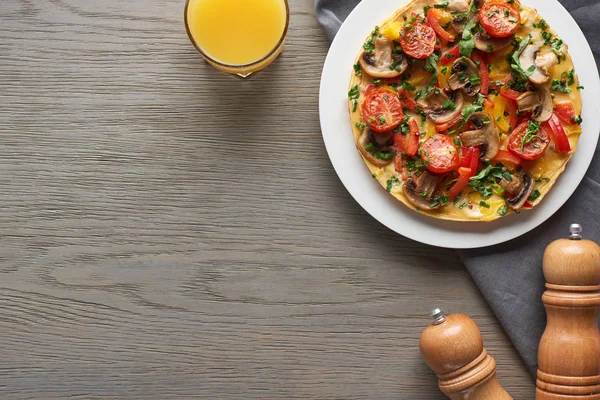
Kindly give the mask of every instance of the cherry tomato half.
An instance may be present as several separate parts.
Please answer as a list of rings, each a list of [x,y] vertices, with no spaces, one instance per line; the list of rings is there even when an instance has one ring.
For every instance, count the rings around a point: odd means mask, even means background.
[[[542,129],[535,133],[526,137],[529,123],[529,120],[525,120],[515,129],[509,138],[508,150],[515,155],[525,160],[534,160],[541,157],[548,146],[550,141],[546,130]]]
[[[518,29],[520,22],[520,14],[517,8],[510,4],[505,3],[489,2],[484,5],[480,10],[479,19],[482,26],[486,32],[495,37],[502,38],[510,36]]]
[[[459,156],[458,151],[452,140],[447,135],[439,134],[434,134],[421,145],[421,157],[429,170],[432,172],[440,174],[446,173],[456,169],[459,164]]]
[[[403,31],[403,35],[399,38],[403,51],[411,57],[419,59],[424,59],[430,56],[434,51],[437,37],[435,31],[429,26],[416,22],[415,22],[410,29]]]
[[[388,90],[382,89],[373,92],[367,95],[361,107],[364,119],[373,131],[377,133],[383,133],[391,131],[399,125],[404,118],[404,114],[402,110],[402,105],[396,94]]]

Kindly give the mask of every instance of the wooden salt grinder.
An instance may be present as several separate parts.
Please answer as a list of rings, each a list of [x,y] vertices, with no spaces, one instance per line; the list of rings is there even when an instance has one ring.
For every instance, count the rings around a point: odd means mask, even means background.
[[[546,249],[543,259],[543,267],[547,289],[542,298],[547,314],[547,326],[539,345],[536,400],[600,400],[600,334],[598,330],[598,318],[600,310],[600,247],[594,241],[582,240],[581,225],[574,224],[570,226],[571,239],[561,239],[553,242]]]
[[[481,333],[474,321],[465,315],[459,314],[444,315],[441,310],[435,309],[431,314],[434,319],[433,323],[425,329],[421,336],[419,345],[421,353],[426,363],[437,375],[439,389],[452,400],[512,400],[511,396],[502,388],[496,376],[496,363],[483,347],[483,341]]]

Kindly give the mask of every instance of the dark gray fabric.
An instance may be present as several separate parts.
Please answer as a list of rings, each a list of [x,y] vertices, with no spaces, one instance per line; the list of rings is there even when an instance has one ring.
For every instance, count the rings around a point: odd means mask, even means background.
[[[534,377],[537,369],[537,347],[546,323],[545,311],[541,299],[545,282],[541,267],[541,262],[544,249],[553,240],[566,236],[569,224],[577,221],[584,226],[584,234],[586,238],[600,242],[600,172],[600,160],[596,158],[578,190],[566,205],[548,221],[530,233],[508,243],[480,250],[459,251],[459,255]],[[571,13],[582,29],[591,45],[598,65],[600,60],[600,29],[597,24],[600,14],[600,0],[560,0],[566,9]],[[332,40],[343,21],[360,0],[316,0],[317,18],[322,25],[329,39]],[[576,42],[569,46],[578,46]]]

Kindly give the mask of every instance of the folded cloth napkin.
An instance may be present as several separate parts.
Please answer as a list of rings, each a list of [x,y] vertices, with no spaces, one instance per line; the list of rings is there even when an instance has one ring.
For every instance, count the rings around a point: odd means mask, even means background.
[[[552,240],[568,236],[568,228],[571,223],[579,223],[583,225],[585,238],[600,242],[600,160],[597,156],[581,185],[564,207],[545,223],[526,235],[505,244],[478,250],[459,251],[459,255],[530,371],[535,376],[537,368],[537,348],[546,324],[545,310],[541,301],[545,283],[541,266],[542,255],[546,247]],[[598,65],[600,65],[600,31],[597,27],[597,21],[600,17],[600,0],[559,0],[578,23],[591,45]],[[316,10],[317,18],[331,42],[343,21],[361,0],[316,0]]]

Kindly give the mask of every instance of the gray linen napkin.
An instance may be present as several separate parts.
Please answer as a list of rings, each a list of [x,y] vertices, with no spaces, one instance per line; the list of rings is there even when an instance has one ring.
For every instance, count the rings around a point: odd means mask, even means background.
[[[568,236],[568,226],[575,221],[583,225],[585,238],[600,242],[600,161],[597,156],[586,176],[576,192],[563,208],[544,224],[526,235],[505,244],[478,250],[458,251],[459,255],[530,371],[535,376],[537,368],[537,348],[546,324],[545,312],[541,299],[545,282],[541,267],[542,256],[545,248],[552,240]],[[597,26],[597,21],[600,16],[600,0],[559,0],[577,21],[592,47],[598,65],[600,65],[600,30]],[[316,0],[316,10],[317,18],[331,42],[345,19],[360,0]]]

